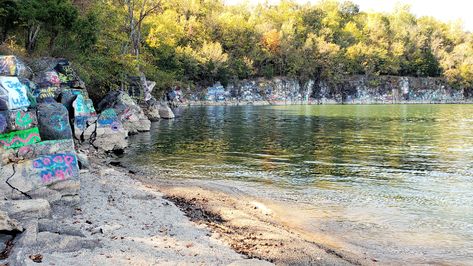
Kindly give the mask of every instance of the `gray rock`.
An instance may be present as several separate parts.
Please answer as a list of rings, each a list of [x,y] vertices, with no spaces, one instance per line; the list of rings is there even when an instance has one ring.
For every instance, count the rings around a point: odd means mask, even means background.
[[[166,104],[160,104],[159,107],[159,114],[161,118],[167,119],[171,119],[175,118],[175,116],[173,112],[170,107]]]
[[[77,153],[77,156],[79,164],[80,169],[89,169],[90,167],[90,163],[87,154],[83,153]]]
[[[38,233],[36,245],[41,246],[42,252],[73,252],[82,250],[87,249],[93,249],[101,246],[97,240],[92,240],[77,236],[63,235],[53,233],[49,232],[41,232]]]
[[[153,122],[159,121],[160,118],[159,107],[155,105],[151,105],[149,106],[145,106],[143,107],[143,111],[150,121]]]
[[[43,199],[34,199],[30,200],[22,200],[4,201],[2,204],[2,208],[6,210],[9,214],[12,217],[19,220],[37,218],[45,218],[51,216],[51,209],[50,205],[48,201]]]
[[[53,221],[55,220],[44,219],[42,219],[38,221],[38,231],[41,232],[49,232],[62,235],[68,235],[72,236],[85,237],[85,236],[80,229],[70,226],[62,224],[58,224]]]
[[[12,233],[16,232],[20,232],[24,230],[23,229],[16,220],[10,218],[8,214],[5,212],[0,210],[0,231],[12,232]]]

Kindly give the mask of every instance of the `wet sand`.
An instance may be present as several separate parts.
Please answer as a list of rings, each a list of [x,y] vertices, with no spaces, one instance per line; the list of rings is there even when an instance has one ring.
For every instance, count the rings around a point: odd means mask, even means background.
[[[272,262],[278,265],[373,265],[378,263],[376,259],[346,251],[339,248],[336,243],[327,238],[302,231],[288,219],[282,219],[280,210],[291,206],[283,206],[275,202],[269,202],[250,196],[237,188],[230,186],[223,186],[210,181],[192,180],[174,180],[152,179],[136,176],[142,182],[164,194],[164,198],[174,203],[195,223],[207,226],[220,239],[231,246],[234,250],[251,258],[256,258]]]

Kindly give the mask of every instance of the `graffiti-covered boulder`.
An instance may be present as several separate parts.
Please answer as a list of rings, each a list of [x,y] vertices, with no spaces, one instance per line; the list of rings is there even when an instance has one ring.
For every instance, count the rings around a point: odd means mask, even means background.
[[[41,72],[32,80],[36,83],[41,87],[60,87],[61,83],[59,76],[57,72],[53,70],[52,70]]]
[[[9,132],[11,133],[1,134],[0,137],[0,148],[7,150],[10,149],[14,149],[33,144],[41,141],[41,139],[38,128],[36,127],[31,129]]]
[[[79,77],[73,69],[71,65],[68,60],[64,59],[61,59],[57,64],[54,69],[56,70],[59,76],[62,85],[64,85],[73,88],[80,88],[84,89],[86,88],[84,83]]]
[[[171,119],[175,118],[175,116],[171,108],[166,104],[160,104],[159,107],[159,114],[161,118],[167,119]]]
[[[95,123],[97,119],[96,111],[95,111],[92,100],[85,98],[82,94],[78,94],[73,102],[74,118],[73,123],[74,135],[77,139],[83,141],[89,139],[94,132],[95,128]]]
[[[72,139],[67,139],[63,140],[51,140],[43,141],[24,146],[14,149],[4,149],[0,148],[0,165],[5,165],[9,163],[15,163],[20,161],[29,160],[33,159],[39,156],[44,155],[59,153],[71,153],[75,151],[74,147],[74,143]]]
[[[0,133],[22,130],[28,129],[37,126],[37,121],[36,112],[32,111],[24,111],[20,109],[16,109],[18,110],[0,111]],[[6,121],[5,125],[3,121]],[[6,128],[5,126],[6,123]]]
[[[51,154],[42,155],[30,160],[22,161],[16,164],[11,164],[2,167],[3,174],[0,179],[4,179],[4,176],[10,177],[8,181],[11,186],[16,188],[15,192],[10,189],[9,193],[4,193],[9,190],[2,184],[0,184],[0,190],[5,196],[10,197],[18,191],[20,191],[28,195],[35,195],[35,191],[47,189],[62,188],[59,184],[65,182],[76,181],[75,191],[79,188],[79,169],[77,157],[75,152],[63,152]],[[67,193],[71,193],[69,190]]]
[[[82,95],[85,98],[89,98],[88,94],[86,90],[66,88],[62,90],[60,95],[58,101],[65,106],[68,110],[71,118],[73,118],[74,115],[73,104],[74,101],[78,95]]]
[[[151,126],[151,122],[145,115],[141,107],[137,105],[129,95],[123,92],[111,92],[98,104],[99,110],[104,110],[108,108],[113,108],[117,114],[120,120],[124,127],[129,133],[134,134],[138,132],[149,131]]]
[[[27,87],[19,81],[17,77],[0,76],[0,110],[10,110],[29,107],[30,102],[28,99],[27,91]]]
[[[25,78],[29,78],[32,76],[32,72],[20,59],[15,56],[11,55],[2,55],[4,56],[0,56],[0,76],[16,76]]]
[[[72,132],[71,127],[69,121],[69,117],[67,109],[60,103],[52,102],[38,104],[37,113],[40,135],[43,140],[53,140],[68,139],[72,139]]]
[[[95,116],[96,112],[91,99],[87,99],[81,94],[80,94],[76,96],[76,98],[73,103],[74,115],[75,116]]]
[[[93,141],[93,145],[97,148],[104,150],[104,151],[121,150],[125,149],[128,145],[127,141],[127,137],[128,133],[121,123],[119,118],[116,113],[114,109],[110,108],[102,111],[98,116],[95,134],[95,138]]]
[[[28,99],[30,102],[30,107],[32,108],[36,107],[37,103],[37,98],[39,95],[39,87],[37,84],[30,80],[25,78],[19,78],[19,80],[27,89],[27,95]]]

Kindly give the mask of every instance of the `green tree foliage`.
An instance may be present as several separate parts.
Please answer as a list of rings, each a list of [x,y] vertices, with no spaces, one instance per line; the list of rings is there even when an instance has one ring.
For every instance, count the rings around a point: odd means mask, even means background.
[[[221,0],[75,0],[0,0],[0,19],[1,39],[5,40],[9,36],[26,36],[25,40],[17,39],[18,43],[24,45],[29,52],[47,53],[70,58],[80,64],[82,73],[98,93],[122,86],[129,75],[139,75],[142,71],[148,78],[158,80],[158,87],[163,88],[175,85],[183,85],[189,87],[205,87],[217,81],[225,83],[231,80],[255,77],[284,75],[297,78],[303,82],[311,79],[337,83],[347,75],[359,74],[373,76],[379,75],[426,76],[443,77],[457,88],[473,87],[473,36],[458,23],[444,23],[430,17],[415,17],[407,5],[399,5],[390,13],[362,12],[357,5],[349,1],[321,0],[313,4],[302,5],[290,0],[283,0],[278,5],[262,4],[254,6],[247,3],[234,6],[225,6]]]

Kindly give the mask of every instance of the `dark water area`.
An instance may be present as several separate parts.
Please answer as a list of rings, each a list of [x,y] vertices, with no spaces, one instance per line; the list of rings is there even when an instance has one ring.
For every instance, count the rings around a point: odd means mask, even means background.
[[[182,115],[177,119],[154,123],[151,132],[130,137],[131,148],[125,158],[126,162],[150,171],[164,173],[167,178],[211,179],[242,182],[253,188],[261,188],[261,196],[285,201],[289,207],[292,202],[304,210],[299,223],[305,230],[324,233],[340,240],[341,246],[376,257],[388,262],[421,263],[473,264],[473,105],[336,105],[306,106],[287,106],[193,107],[182,110]],[[288,209],[288,217],[292,215]]]

